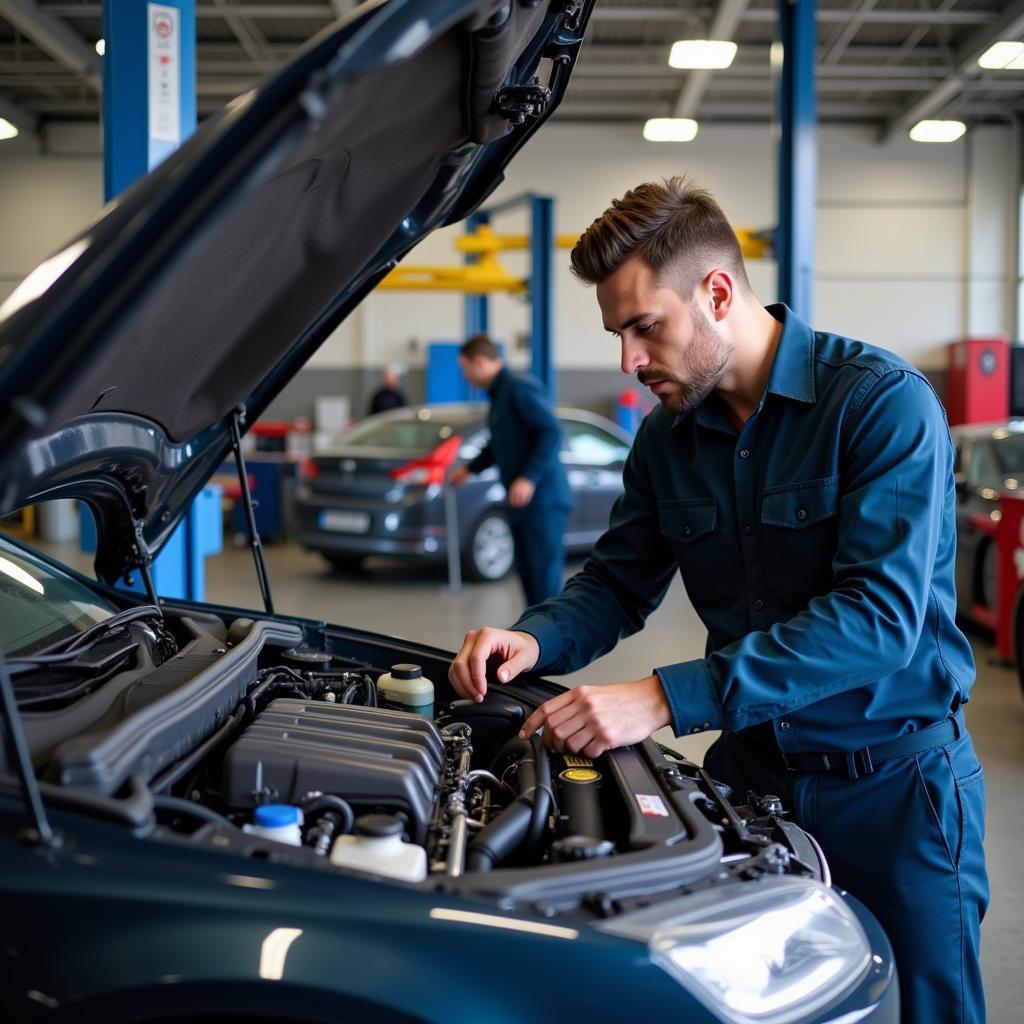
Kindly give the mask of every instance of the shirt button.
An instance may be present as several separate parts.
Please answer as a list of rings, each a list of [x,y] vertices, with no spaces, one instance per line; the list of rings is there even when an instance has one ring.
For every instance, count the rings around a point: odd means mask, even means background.
[[[784,732],[789,731],[790,727],[790,723],[787,721],[782,721],[779,725],[779,729]]]
[[[744,525],[743,530],[744,534],[748,536],[753,534],[753,529],[751,525],[747,524],[748,525]]]
[[[693,734],[697,734],[701,731],[701,727],[699,726],[695,726],[691,728],[690,733]]]
[[[799,521],[803,521],[806,520],[808,514],[806,509],[802,508],[799,508],[796,513],[796,516]]]
[[[753,604],[754,609],[760,611],[765,607],[765,602],[760,599],[756,599]]]
[[[683,530],[684,536],[690,537],[692,531],[691,527],[687,525]]]
[[[711,726],[709,722],[705,722],[702,726],[703,730],[707,730],[711,728]]]
[[[750,457],[750,452],[748,449],[744,449],[739,452],[740,458],[745,460]]]

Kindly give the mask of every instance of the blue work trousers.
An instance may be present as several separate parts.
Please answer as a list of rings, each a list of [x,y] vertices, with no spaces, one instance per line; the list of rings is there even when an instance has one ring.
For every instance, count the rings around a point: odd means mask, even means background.
[[[901,1024],[982,1024],[986,1016],[979,959],[980,927],[989,896],[983,848],[985,809],[984,776],[968,732],[944,746],[875,764],[874,773],[854,779],[826,773],[789,773],[775,751],[738,733],[724,733],[705,755],[705,766],[713,777],[731,785],[742,798],[749,791],[779,795],[793,820],[818,839],[830,865],[834,884],[854,894],[878,918],[893,945],[901,992]]]
[[[515,563],[523,588],[528,607],[561,593],[565,564],[564,534],[571,510],[562,507],[540,506],[535,507],[531,504],[524,509],[510,510],[509,518],[514,542]]]

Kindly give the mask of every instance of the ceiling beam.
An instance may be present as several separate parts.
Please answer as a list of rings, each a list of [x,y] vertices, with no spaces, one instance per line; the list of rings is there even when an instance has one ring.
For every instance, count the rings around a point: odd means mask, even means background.
[[[959,94],[968,80],[979,75],[982,71],[977,64],[978,58],[994,43],[1002,39],[1016,39],[1024,30],[1024,0],[1015,0],[995,20],[973,33],[956,52],[953,73],[885,124],[880,141],[884,141],[898,132],[908,129],[917,122],[939,112],[951,100]]]
[[[680,118],[694,118],[714,71],[704,69],[690,71],[680,91],[673,108],[673,116]],[[737,29],[749,5],[749,0],[722,0],[709,29],[709,39],[733,41]]]
[[[856,34],[864,24],[866,18],[874,8],[877,0],[861,0],[860,5],[845,25],[840,28],[838,35],[830,46],[822,59],[823,65],[832,65],[839,61]]]
[[[215,6],[223,12],[224,19],[235,36],[246,55],[253,61],[263,61],[268,58],[269,52],[266,39],[263,34],[251,20],[244,16],[235,14],[233,6],[228,4],[227,0],[214,0]]]
[[[923,20],[935,25],[986,25],[999,16],[999,9],[935,11],[909,6],[899,9],[873,10],[865,16],[864,24],[918,24]],[[276,19],[312,18],[333,21],[336,17],[334,3],[341,0],[324,0],[318,3],[242,3],[234,6],[235,13],[242,17]],[[591,22],[609,21],[682,23],[693,19],[695,11],[668,7],[603,7],[598,4],[591,16]],[[101,17],[102,7],[99,3],[70,4],[58,2],[39,4],[40,11],[61,17]],[[779,18],[774,6],[747,10],[744,21],[774,24]],[[846,9],[818,9],[818,23],[847,23],[851,13]],[[224,15],[217,6],[209,1],[196,4],[196,18],[220,18]]]
[[[0,0],[0,15],[19,31],[60,64],[73,72],[89,85],[94,92],[99,93],[101,86],[101,76],[99,59],[95,52],[74,30],[54,16],[42,10],[31,0]]]

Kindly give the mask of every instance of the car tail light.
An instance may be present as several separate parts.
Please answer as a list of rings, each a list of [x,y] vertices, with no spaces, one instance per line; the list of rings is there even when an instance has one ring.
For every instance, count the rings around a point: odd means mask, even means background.
[[[305,480],[312,480],[316,478],[320,475],[320,468],[314,460],[310,459],[306,459],[301,462],[299,466],[299,470],[298,474],[300,479]]]
[[[393,480],[405,484],[425,486],[444,483],[447,471],[457,457],[461,439],[458,435],[454,435],[442,443],[425,457],[413,460],[390,471],[389,475]]]

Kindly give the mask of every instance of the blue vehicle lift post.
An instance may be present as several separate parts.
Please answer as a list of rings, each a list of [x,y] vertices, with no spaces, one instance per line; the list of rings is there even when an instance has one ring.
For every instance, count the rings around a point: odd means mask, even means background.
[[[779,99],[779,117],[781,125],[778,178],[778,226],[775,231],[774,246],[778,267],[778,297],[806,322],[813,320],[817,159],[816,48],[816,0],[779,0],[779,31],[784,53]]]
[[[103,65],[104,194],[108,202],[167,157],[195,130],[197,122],[195,0],[163,0],[159,3],[142,3],[137,0],[104,0],[102,17],[105,51]],[[205,557],[222,549],[219,488],[206,487],[196,500],[152,566],[152,575],[158,594],[201,601],[205,590]],[[87,551],[94,546],[95,528],[90,514],[83,510],[82,545]]]

